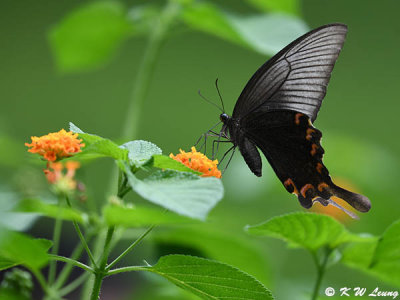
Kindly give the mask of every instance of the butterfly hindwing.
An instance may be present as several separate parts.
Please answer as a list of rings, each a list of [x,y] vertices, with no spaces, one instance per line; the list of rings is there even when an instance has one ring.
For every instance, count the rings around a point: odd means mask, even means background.
[[[329,24],[313,30],[297,39],[287,46],[258,69],[249,81],[242,92],[235,106],[232,117],[238,119],[257,111],[269,111],[286,109],[301,112],[309,117],[311,121],[315,120],[325,94],[332,70],[343,45],[347,31],[347,26],[343,24]]]
[[[262,164],[261,157],[257,149],[256,145],[243,135],[238,140],[239,149],[246,163],[249,167],[250,169],[256,176],[261,177],[262,173]]]
[[[322,162],[324,151],[320,143],[322,133],[313,126],[308,116],[298,112],[284,110],[253,114],[250,118],[244,118],[241,123],[242,130],[249,139],[261,150],[268,160],[276,174],[287,190],[288,192],[296,194],[301,204],[306,208],[312,207],[312,200],[318,197],[329,200],[334,195],[345,200],[354,207],[361,211],[367,211],[369,200],[365,197],[345,190],[335,185],[332,181],[329,172]]]

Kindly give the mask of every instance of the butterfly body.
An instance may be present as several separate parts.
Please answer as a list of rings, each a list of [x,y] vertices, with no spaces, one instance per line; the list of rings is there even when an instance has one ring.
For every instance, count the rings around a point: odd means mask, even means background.
[[[261,158],[258,148],[264,154],[278,177],[288,192],[295,194],[303,207],[310,208],[316,199],[326,206],[332,196],[337,196],[343,199],[359,211],[364,212],[370,210],[370,203],[367,197],[346,190],[335,185],[332,181],[328,171],[322,161],[324,150],[320,143],[322,134],[313,124],[323,100],[332,70],[343,44],[347,30],[347,26],[343,24],[329,24],[313,30],[294,41],[260,67],[248,82],[237,101],[232,116],[222,113],[219,118],[223,123],[220,135],[228,138],[233,144],[234,148],[238,147],[245,161],[252,172],[257,176],[262,176],[262,165]]]

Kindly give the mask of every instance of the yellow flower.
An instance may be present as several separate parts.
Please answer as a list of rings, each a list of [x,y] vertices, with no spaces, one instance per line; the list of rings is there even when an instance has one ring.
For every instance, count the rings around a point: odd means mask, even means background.
[[[217,169],[218,161],[216,160],[211,160],[201,153],[196,151],[196,147],[191,147],[191,152],[186,152],[180,149],[180,153],[174,156],[171,152],[170,157],[182,163],[188,167],[203,174],[202,177],[209,177],[213,176],[221,179],[221,171]]]
[[[32,147],[27,151],[33,153],[37,153],[49,162],[53,162],[61,159],[67,157],[69,157],[76,153],[81,152],[81,148],[85,146],[85,144],[83,144],[81,139],[78,139],[78,134],[76,133],[68,132],[63,129],[58,132],[48,134],[40,137],[33,136],[31,137],[32,143],[25,143],[25,146]]]

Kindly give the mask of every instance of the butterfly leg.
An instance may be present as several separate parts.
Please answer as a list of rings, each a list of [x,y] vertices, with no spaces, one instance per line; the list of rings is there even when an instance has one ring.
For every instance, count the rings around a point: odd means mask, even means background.
[[[227,154],[235,148],[235,146],[233,146],[229,148],[224,154],[219,162],[220,165],[225,158],[226,158]]]
[[[221,140],[221,138],[226,138],[224,137],[223,137],[219,135],[218,134],[218,139],[213,141],[212,152],[212,159],[214,160],[219,150],[219,144],[222,143],[231,143],[231,141],[229,140]],[[217,146],[214,145],[217,144]]]
[[[232,146],[224,155],[220,162],[221,163],[226,156],[231,150],[232,152],[232,153],[225,167],[222,171],[222,174],[224,174],[224,173],[228,167],[233,157],[236,150],[236,146]]]
[[[196,147],[203,138],[204,140],[204,141],[202,145],[201,145],[199,149],[200,151],[203,147],[204,145],[206,148],[206,141],[208,136],[211,136],[211,134],[214,134],[218,136],[219,135],[212,130],[220,124],[221,124],[221,121],[220,121],[213,126],[206,132],[202,134],[201,135],[194,145]]]
[[[203,148],[206,143],[207,138],[206,133],[205,133],[201,134],[201,135],[194,145],[196,148],[200,142],[200,141],[204,139],[204,141],[202,143],[199,148],[199,151],[202,151]]]
[[[202,139],[204,140],[200,147],[199,146],[199,151],[202,151],[203,147],[205,148],[205,154],[207,151],[207,138],[210,137],[219,137],[219,135],[211,131],[207,131],[207,132],[202,134],[195,144],[194,146],[197,147],[197,146]]]

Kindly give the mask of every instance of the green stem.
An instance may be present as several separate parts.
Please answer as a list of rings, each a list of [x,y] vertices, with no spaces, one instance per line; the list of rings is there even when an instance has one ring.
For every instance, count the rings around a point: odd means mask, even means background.
[[[312,253],[317,269],[317,278],[311,300],[315,300],[318,298],[319,292],[323,277],[325,273],[326,267],[329,257],[332,252],[332,249],[326,248],[323,254],[322,261],[320,262],[316,253],[314,252]]]
[[[131,187],[127,187],[124,189],[120,192],[119,192],[118,196],[119,198],[123,198],[130,190],[131,192]]]
[[[110,270],[115,264],[116,264],[126,255],[149,234],[155,226],[156,225],[153,225],[147,229],[138,239],[134,242],[122,253],[112,262],[107,266],[106,271]]]
[[[49,288],[44,277],[40,272],[40,271],[33,268],[30,269],[30,270],[34,275],[39,283],[41,287],[45,293],[46,295],[50,295],[51,293]]]
[[[169,30],[171,25],[179,12],[180,5],[173,1],[169,1],[163,10],[158,21],[154,26],[149,38],[142,62],[138,70],[131,96],[131,100],[128,108],[124,126],[123,129],[123,138],[129,140],[134,139],[137,135],[139,120],[141,109],[147,95],[154,70],[162,45]],[[97,300],[99,295],[102,281],[105,275],[100,268],[96,269],[96,273],[91,296],[91,300]],[[136,245],[132,245],[115,260],[110,264],[113,265],[116,263]],[[119,195],[123,197],[129,190],[125,190],[121,193],[121,189]],[[108,257],[108,253],[106,258],[102,257],[101,261],[106,263]],[[95,252],[97,253],[98,249],[96,248]],[[152,228],[148,231],[150,232]]]
[[[106,276],[111,276],[120,273],[124,272],[139,271],[149,270],[149,267],[145,266],[126,266],[128,267],[124,267],[118,268],[108,271]]]
[[[53,261],[60,261],[68,263],[75,266],[83,269],[90,272],[94,272],[94,270],[90,267],[80,262],[73,259],[62,256],[54,255],[49,255],[49,258]]]
[[[91,274],[88,279],[85,283],[82,289],[81,294],[81,300],[89,300],[90,298],[94,280],[95,278],[95,274]],[[97,259],[100,255],[102,248],[103,234],[104,236],[103,232],[100,232],[97,237],[94,244],[94,254]]]
[[[106,272],[105,268],[107,264],[107,260],[110,252],[110,247],[112,239],[112,238],[115,228],[114,226],[110,226],[108,229],[104,247],[103,255],[102,256],[99,264],[99,268],[96,268],[95,273],[95,278],[91,294],[91,300],[96,300],[99,298],[102,282],[107,272]]]
[[[95,260],[84,237],[76,221],[73,221],[73,224],[78,235],[82,244],[86,251],[88,255],[90,260],[95,268],[97,267]],[[66,197],[66,200],[69,207],[72,207],[68,197]]]
[[[94,283],[92,290],[91,296],[90,300],[98,300],[99,298],[102,281],[104,277],[104,274],[100,273],[96,273]]]
[[[154,23],[153,29],[150,33],[148,42],[144,54],[143,58],[138,68],[137,74],[135,78],[127,111],[125,118],[125,122],[122,131],[123,133],[122,138],[125,140],[133,140],[136,138],[140,121],[141,111],[143,104],[146,98],[157,61],[159,57],[160,51],[172,24],[179,12],[180,8],[180,4],[175,1],[169,1],[164,8],[159,17]],[[115,181],[111,179],[109,190],[112,191],[115,185]],[[117,175],[114,168],[111,178]],[[125,195],[129,190],[124,193]]]
[[[70,293],[78,287],[87,280],[87,279],[91,273],[84,273],[81,275],[63,288],[59,290],[59,294],[61,297],[66,295]]]
[[[73,264],[66,263],[58,277],[54,285],[55,288],[58,289],[62,287],[66,281],[73,268]],[[70,258],[73,260],[77,260],[82,254],[84,250],[83,244],[79,243],[75,248],[72,253]],[[90,231],[85,240],[88,242],[91,240],[94,234],[94,231]]]
[[[55,221],[55,222],[55,224],[53,234],[53,245],[52,249],[51,254],[55,255],[58,253],[61,234],[62,226],[62,220],[58,215]],[[48,282],[50,285],[54,282],[56,274],[57,261],[51,261],[50,263],[48,277]],[[58,203],[59,209],[61,205],[61,202],[59,198]]]
[[[166,38],[166,35],[169,30],[179,11],[180,5],[174,1],[170,1],[163,10],[158,21],[154,25],[153,30],[150,34],[149,41],[139,68],[132,92],[131,99],[128,109],[123,130],[123,138],[129,140],[133,139],[137,136],[138,125],[140,120],[141,108],[147,95],[154,70],[163,43]]]
[[[110,226],[108,229],[106,238],[105,243],[104,251],[103,254],[102,259],[100,263],[100,269],[103,270],[104,270],[107,264],[107,260],[110,252],[111,241],[115,230],[115,226]]]

